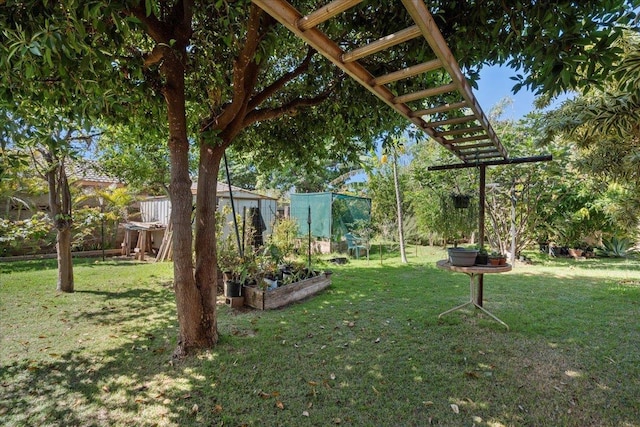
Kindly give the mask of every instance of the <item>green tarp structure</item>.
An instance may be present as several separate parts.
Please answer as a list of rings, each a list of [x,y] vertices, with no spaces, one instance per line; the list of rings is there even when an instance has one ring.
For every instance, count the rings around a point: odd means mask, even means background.
[[[297,193],[291,194],[290,216],[298,222],[299,236],[307,236],[309,231],[308,220],[311,216],[311,233],[312,237],[330,239],[334,241],[340,240],[343,235],[354,230],[359,221],[370,223],[371,207],[371,199],[348,195],[329,192],[319,193]]]

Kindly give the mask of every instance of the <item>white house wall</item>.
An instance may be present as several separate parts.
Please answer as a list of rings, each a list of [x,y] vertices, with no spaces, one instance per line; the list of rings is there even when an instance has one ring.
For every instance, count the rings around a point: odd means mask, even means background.
[[[263,237],[266,239],[271,233],[273,224],[275,220],[277,212],[277,202],[273,199],[263,199],[255,198],[251,199],[241,198],[236,198],[234,194],[234,205],[237,215],[241,215],[250,208],[257,207],[259,208],[266,227]],[[164,225],[168,225],[170,221],[171,209],[170,199],[164,198],[144,200],[140,202],[141,222],[158,222]],[[233,231],[233,218],[231,212],[226,217],[222,235],[226,236]],[[230,206],[230,198],[219,197],[218,208],[220,211],[225,206]],[[237,225],[241,228],[241,223]]]
[[[238,199],[234,197],[234,204],[236,215],[238,215],[242,218],[245,213],[251,208],[259,208],[261,214],[266,228],[263,237],[265,239],[271,234],[273,224],[275,220],[277,211],[277,205],[276,200],[268,199],[255,199],[251,200],[245,199]],[[223,235],[226,236],[233,231],[233,215],[231,211],[226,217],[223,229]],[[230,199],[226,198],[220,198],[218,204],[218,210],[222,209],[226,206],[230,206]],[[243,224],[239,222],[238,226],[241,231],[242,225]]]
[[[169,224],[171,211],[171,204],[169,200],[165,198],[155,199],[145,200],[140,202],[140,210],[142,222],[159,222],[166,226]]]

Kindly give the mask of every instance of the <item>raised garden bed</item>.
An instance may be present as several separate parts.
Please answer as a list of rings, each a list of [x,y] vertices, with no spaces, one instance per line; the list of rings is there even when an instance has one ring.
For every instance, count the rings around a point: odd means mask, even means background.
[[[272,290],[264,290],[257,286],[243,286],[245,305],[258,309],[263,310],[279,308],[313,295],[325,289],[331,285],[331,273],[326,272],[322,272],[317,276],[282,286]]]

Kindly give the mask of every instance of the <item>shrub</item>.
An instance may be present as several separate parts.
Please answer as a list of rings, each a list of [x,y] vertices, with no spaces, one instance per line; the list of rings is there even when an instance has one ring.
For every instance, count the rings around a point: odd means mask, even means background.
[[[623,257],[627,257],[629,253],[634,252],[633,247],[633,243],[630,239],[626,238],[619,238],[616,236],[614,236],[609,239],[603,239],[603,245],[598,250],[598,254],[602,256],[612,257],[617,258]]]
[[[53,247],[55,244],[55,234],[52,230],[52,223],[48,216],[43,212],[38,212],[31,217],[25,220],[13,221],[5,219],[0,219],[0,256],[22,255],[38,253],[42,247]]]

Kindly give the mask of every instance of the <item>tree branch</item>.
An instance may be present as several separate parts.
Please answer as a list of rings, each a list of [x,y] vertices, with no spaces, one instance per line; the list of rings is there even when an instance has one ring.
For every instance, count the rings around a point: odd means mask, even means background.
[[[250,15],[247,24],[247,32],[243,48],[234,64],[233,71],[233,85],[234,91],[231,103],[225,109],[218,119],[216,127],[220,129],[226,128],[236,117],[243,107],[247,105],[247,100],[251,92],[247,93],[247,88],[245,80],[247,69],[252,62],[257,67],[254,61],[256,51],[261,39],[260,32],[260,20],[263,13],[261,9],[252,3],[250,7]]]
[[[272,119],[288,114],[295,114],[300,109],[306,107],[318,105],[327,99],[330,95],[332,91],[332,87],[316,97],[310,98],[299,98],[292,101],[279,107],[256,110],[249,113],[245,118],[243,124],[243,128],[260,121]]]
[[[71,136],[66,140],[71,141],[90,141],[95,137],[105,134],[104,130],[96,133],[85,135]]]
[[[192,34],[193,0],[179,0],[172,8],[166,22],[159,19],[153,14],[147,15],[144,1],[130,8],[131,13],[142,22],[146,29],[147,34],[157,43],[149,54],[145,56],[144,65],[149,66],[161,62],[167,53],[175,50],[182,53],[188,44]]]
[[[307,71],[309,67],[312,58],[316,51],[310,47],[304,60],[299,64],[297,68],[290,72],[285,74],[264,89],[259,93],[252,97],[248,105],[248,110],[252,111],[258,107],[263,102],[279,90],[283,88],[286,84]]]
[[[131,14],[141,21],[145,27],[147,32],[156,43],[164,43],[168,44],[170,41],[170,32],[168,26],[157,18],[154,14],[147,15],[145,7],[145,2],[139,2],[138,4],[130,8]]]

